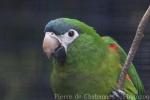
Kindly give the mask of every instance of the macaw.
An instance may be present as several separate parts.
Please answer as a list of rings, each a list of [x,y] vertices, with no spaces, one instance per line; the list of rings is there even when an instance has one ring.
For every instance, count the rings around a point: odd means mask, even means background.
[[[45,32],[45,36],[43,42],[43,50],[52,63],[52,72],[50,78],[51,86],[53,90],[54,94],[54,98],[57,100],[107,100],[105,99],[114,100],[140,100],[140,96],[144,94],[144,89],[143,85],[135,68],[133,64],[130,67],[127,75],[126,76],[125,85],[123,90],[115,90],[121,70],[127,56],[123,49],[119,45],[114,39],[108,36],[102,36],[96,32],[96,30],[84,23],[76,19],[64,18],[58,18],[50,21],[46,24],[44,32]]]

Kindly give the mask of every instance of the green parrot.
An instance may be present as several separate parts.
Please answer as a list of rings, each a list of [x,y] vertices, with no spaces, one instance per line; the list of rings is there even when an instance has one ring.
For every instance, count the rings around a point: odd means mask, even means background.
[[[47,23],[45,27],[45,36],[43,42],[43,50],[52,63],[52,72],[50,78],[51,86],[54,94],[54,98],[57,100],[114,100],[140,100],[142,95],[144,94],[144,90],[143,85],[135,68],[133,64],[130,66],[127,76],[126,74],[126,79],[125,83],[124,90],[116,90],[116,88],[121,70],[122,65],[123,65],[127,56],[123,49],[119,46],[117,42],[108,36],[102,36],[97,33],[93,28],[80,21],[75,19],[63,18],[58,18]]]

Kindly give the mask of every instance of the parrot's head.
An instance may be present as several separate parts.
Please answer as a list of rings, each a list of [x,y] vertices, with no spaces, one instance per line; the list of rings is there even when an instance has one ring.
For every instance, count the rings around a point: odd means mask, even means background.
[[[80,44],[84,44],[86,45],[86,38],[84,42],[83,40],[85,39],[81,39],[85,37],[85,35],[96,36],[97,38],[97,35],[94,29],[91,27],[78,20],[74,19],[64,18],[60,18],[53,20],[49,21],[45,27],[44,33],[45,31],[45,36],[43,42],[43,49],[45,53],[48,57],[48,58],[52,57],[56,59],[58,61],[62,63],[64,63],[66,60],[67,56],[69,52],[74,52],[69,50],[68,50],[70,46],[74,44],[74,45],[77,44],[76,47],[72,48],[75,51],[83,49],[84,48],[80,48],[79,45]],[[80,39],[80,41],[77,40]],[[84,36],[81,36],[82,35]]]

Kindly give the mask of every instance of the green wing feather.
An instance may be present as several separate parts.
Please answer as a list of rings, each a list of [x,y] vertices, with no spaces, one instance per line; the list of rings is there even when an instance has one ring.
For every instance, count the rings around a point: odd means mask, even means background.
[[[130,75],[131,80],[138,92],[138,95],[143,95],[144,93],[144,88],[142,83],[136,70],[134,65],[132,64],[129,69],[128,71],[129,77]],[[116,44],[117,45],[119,49],[118,48],[118,52],[120,56],[121,65],[123,65],[126,59],[127,55],[123,49],[121,48],[117,42],[115,42],[115,40],[110,37],[106,36],[104,36],[103,39],[104,39],[106,43],[111,44]]]

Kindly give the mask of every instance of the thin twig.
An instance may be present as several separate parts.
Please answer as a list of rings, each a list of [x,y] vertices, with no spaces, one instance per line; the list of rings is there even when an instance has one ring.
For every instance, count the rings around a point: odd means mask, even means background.
[[[124,85],[125,81],[125,78],[129,68],[131,66],[132,62],[137,50],[138,50],[140,44],[142,39],[144,36],[144,31],[146,24],[147,24],[150,17],[150,5],[149,7],[142,18],[139,24],[137,29],[136,34],[133,41],[127,57],[124,65],[123,66],[120,76],[118,83],[118,84],[117,88],[121,90],[123,90]]]

